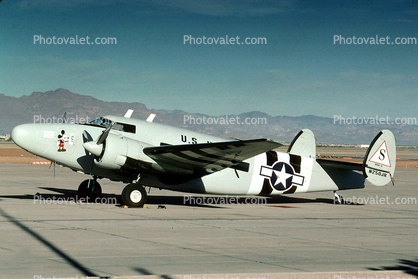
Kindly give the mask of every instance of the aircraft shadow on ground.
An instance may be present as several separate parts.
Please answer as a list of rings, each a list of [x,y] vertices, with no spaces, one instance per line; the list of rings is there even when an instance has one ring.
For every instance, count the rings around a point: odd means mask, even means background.
[[[389,271],[387,270],[396,271],[401,271],[405,273],[410,275],[417,276],[418,278],[418,259],[413,260],[399,259],[397,264],[393,266],[389,266],[377,268],[368,268],[369,270],[378,271]]]
[[[0,215],[19,228],[41,243],[50,250],[65,261],[69,265],[78,270],[83,274],[87,276],[94,277],[98,277],[95,273],[86,267],[80,262],[73,258],[62,250],[60,249],[51,242],[38,233],[34,231],[24,224],[18,220],[1,209],[0,210]],[[101,277],[104,278],[106,277]]]
[[[16,226],[20,229],[25,232],[36,240],[38,241],[62,259],[69,265],[76,269],[84,275],[88,277],[96,277],[102,279],[109,279],[112,277],[106,276],[101,276],[97,275],[94,271],[88,268],[71,256],[64,251],[59,248],[46,238],[21,222],[17,219],[10,215],[0,208],[0,215]],[[138,272],[142,275],[155,275],[146,269],[142,268],[134,268],[134,270]],[[156,275],[162,279],[170,279],[172,278],[166,275]]]
[[[334,198],[306,198],[294,196],[274,196],[270,197],[254,196],[236,198],[236,196],[227,196],[195,195],[191,196],[187,192],[182,195],[167,196],[153,195],[149,195],[146,204],[151,205],[175,205],[195,207],[205,207],[222,208],[229,204],[264,204],[268,206],[279,207],[295,207],[299,204],[311,203],[316,204],[320,203],[325,204],[334,204]],[[41,199],[47,203],[50,201],[78,201],[78,190],[48,187],[39,187],[39,189],[57,193],[43,193],[41,191],[33,195],[26,194],[24,195],[1,195],[0,198],[25,199],[31,199],[38,203]],[[113,204],[117,206],[121,206],[121,199],[120,195],[104,193],[97,201],[89,200],[89,203]],[[353,206],[362,204],[350,203],[352,204],[343,204]]]
[[[133,270],[137,272],[141,275],[148,276],[155,275],[148,270],[143,268],[133,268]],[[167,275],[157,275],[159,278],[164,279],[171,279],[173,278]]]

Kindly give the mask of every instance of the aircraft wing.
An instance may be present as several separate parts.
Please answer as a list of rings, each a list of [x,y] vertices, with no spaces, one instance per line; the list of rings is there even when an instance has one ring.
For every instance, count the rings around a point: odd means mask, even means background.
[[[254,139],[250,140],[242,140],[222,142],[197,144],[175,145],[169,145],[154,147],[147,147],[143,149],[144,153],[159,163],[167,164],[199,172],[205,172],[209,173],[230,167],[241,170],[248,170],[248,164],[242,162],[242,161],[262,153],[269,151],[282,145],[281,143],[266,139]]]

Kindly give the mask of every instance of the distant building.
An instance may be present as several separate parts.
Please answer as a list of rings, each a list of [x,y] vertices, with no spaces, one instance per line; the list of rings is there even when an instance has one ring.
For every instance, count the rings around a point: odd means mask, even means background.
[[[361,143],[360,148],[369,148],[370,145],[368,144],[362,144]]]
[[[0,140],[5,140],[6,141],[10,139],[10,134],[6,134],[4,135],[0,135]]]

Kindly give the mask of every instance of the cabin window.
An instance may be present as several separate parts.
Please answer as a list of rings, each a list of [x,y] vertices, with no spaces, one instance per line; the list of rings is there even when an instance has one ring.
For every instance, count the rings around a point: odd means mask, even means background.
[[[117,130],[130,133],[136,133],[136,126],[134,125],[122,123],[116,122],[114,126],[112,127],[116,130]]]
[[[100,117],[90,122],[89,125],[98,126],[102,127],[107,128],[113,124],[113,125],[112,129],[124,132],[131,133],[136,133],[136,126],[134,125],[124,123],[116,122],[112,122],[111,120],[104,118]]]

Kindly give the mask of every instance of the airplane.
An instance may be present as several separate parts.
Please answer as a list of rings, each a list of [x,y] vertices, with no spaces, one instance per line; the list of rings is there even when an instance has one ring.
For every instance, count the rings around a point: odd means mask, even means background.
[[[126,183],[121,195],[122,204],[131,207],[143,207],[147,198],[145,187],[149,187],[190,193],[243,196],[248,195],[270,196],[309,192],[333,191],[336,203],[342,203],[342,198],[336,191],[364,188],[366,179],[373,185],[382,186],[392,182],[396,163],[396,147],[394,135],[388,130],[381,130],[370,144],[362,163],[356,163],[316,158],[316,147],[314,135],[309,129],[303,129],[295,137],[285,153],[272,150],[283,145],[265,138],[245,140],[230,140],[153,122],[155,114],[151,114],[146,120],[131,119],[133,110],[128,110],[124,117],[120,116],[108,115],[83,124],[23,124],[15,127],[10,134],[16,144],[29,152],[71,169],[91,176],[79,185],[78,197],[99,198],[103,190],[97,180],[105,178]]]

